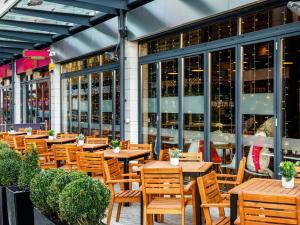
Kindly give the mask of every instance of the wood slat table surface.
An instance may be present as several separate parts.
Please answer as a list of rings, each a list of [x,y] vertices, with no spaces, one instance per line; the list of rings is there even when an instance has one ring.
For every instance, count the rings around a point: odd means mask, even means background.
[[[236,220],[237,216],[237,208],[238,194],[239,192],[254,193],[273,196],[274,194],[274,198],[277,196],[291,196],[296,198],[296,197],[300,195],[300,182],[298,181],[295,182],[295,187],[291,189],[287,189],[283,187],[282,188],[281,180],[269,179],[253,178],[233,188],[233,189],[229,190],[230,198],[230,217],[231,225],[234,225],[234,221]]]
[[[184,173],[204,173],[208,171],[212,166],[214,164],[211,162],[187,162],[189,161],[181,162],[180,161],[179,166],[175,166],[171,165],[169,161],[153,161],[148,163],[143,166],[145,168],[159,169],[160,168],[166,169],[167,168],[175,168],[181,166]]]
[[[106,144],[85,144],[81,147],[83,147],[83,150],[88,151],[95,151],[100,149],[104,149],[108,147],[108,145]]]
[[[141,157],[151,154],[149,150],[122,150],[118,153],[114,153],[112,149],[106,149],[108,150],[100,151],[104,153],[104,157],[107,158],[112,158],[125,159],[129,159]]]
[[[37,135],[33,135],[27,136],[26,134],[25,139],[44,139],[48,138],[48,135],[36,134]]]
[[[52,140],[47,139],[46,142],[47,140],[47,144],[62,144],[71,143],[76,141],[76,138],[60,138]]]
[[[5,134],[14,135],[25,135],[28,133],[24,132],[8,132]]]

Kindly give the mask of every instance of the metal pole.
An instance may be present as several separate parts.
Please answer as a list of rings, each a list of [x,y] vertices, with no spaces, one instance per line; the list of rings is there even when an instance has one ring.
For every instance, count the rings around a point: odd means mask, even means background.
[[[11,87],[12,85],[11,92],[11,100],[10,98],[11,104],[10,103],[11,109],[11,123],[13,124],[15,123],[14,118],[14,105],[15,103],[14,98],[15,94],[14,96],[15,86],[15,62],[13,58],[11,62],[12,70],[12,82]]]
[[[120,54],[119,58],[120,76],[120,139],[123,140],[125,139],[125,45],[126,31],[126,24],[125,26],[126,13],[122,10],[120,10],[119,21],[120,42]],[[119,103],[115,103],[113,104],[117,104]]]

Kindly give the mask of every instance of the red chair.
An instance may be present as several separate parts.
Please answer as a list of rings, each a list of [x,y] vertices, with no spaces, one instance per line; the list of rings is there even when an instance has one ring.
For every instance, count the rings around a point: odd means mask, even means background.
[[[219,157],[215,148],[211,148],[211,161],[215,163],[221,163],[222,161],[221,157]],[[204,140],[200,140],[199,145],[199,147],[198,152],[202,153],[202,159],[204,159]]]

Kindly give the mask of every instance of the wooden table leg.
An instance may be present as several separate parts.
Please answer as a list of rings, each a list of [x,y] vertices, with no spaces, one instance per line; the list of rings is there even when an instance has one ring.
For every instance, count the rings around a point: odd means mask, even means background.
[[[141,215],[140,214],[141,221],[140,219],[140,224],[143,225],[144,217],[143,201],[143,196],[141,193],[140,202],[140,207],[141,207],[140,211]]]
[[[238,195],[236,194],[231,194],[230,197],[230,224],[233,225],[234,225],[234,223],[237,218],[237,203]]]
[[[129,161],[128,159],[124,159],[124,172],[125,174],[129,173]],[[129,190],[129,183],[124,183],[124,186],[125,190]],[[125,208],[126,207],[129,207],[130,205],[130,203],[124,203]],[[125,179],[127,179],[126,177]]]
[[[201,200],[198,184],[197,182],[196,193],[196,223],[197,225],[201,225],[202,223],[202,215]],[[201,176],[201,174],[198,175]]]

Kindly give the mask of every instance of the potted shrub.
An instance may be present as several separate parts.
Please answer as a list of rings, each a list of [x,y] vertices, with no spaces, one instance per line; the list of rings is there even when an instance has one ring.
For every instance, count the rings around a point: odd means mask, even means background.
[[[27,127],[26,129],[25,127],[25,131],[27,134],[27,136],[31,136],[32,134],[32,128],[31,127]]]
[[[49,140],[54,140],[55,132],[54,130],[49,130],[48,132],[49,138],[48,136]]]
[[[57,225],[66,224],[66,222],[60,220],[58,216],[59,208],[59,196],[67,184],[75,180],[83,178],[87,176],[87,175],[81,172],[71,171],[73,172],[66,172],[62,170],[56,174],[56,175],[48,185],[48,189],[46,184],[51,181],[48,179],[52,177],[43,175],[39,176],[32,180],[31,191],[31,197],[35,207],[34,210],[34,225]],[[41,201],[46,201],[48,205],[41,207]],[[35,204],[37,199],[39,199],[38,204]],[[46,191],[47,195],[43,194],[43,191]],[[44,211],[46,206],[48,210]]]
[[[295,164],[289,161],[284,161],[280,163],[280,166],[282,178],[282,186],[285,188],[290,189],[294,187],[295,177],[297,174],[296,170],[295,169]]]
[[[30,194],[29,189],[29,185],[32,178],[40,171],[38,165],[38,161],[39,157],[36,149],[33,146],[31,154],[27,151],[25,151],[24,159],[21,165],[19,178],[18,179],[18,186],[10,186],[6,188],[7,203],[9,223],[11,225],[33,225],[33,206],[29,196]]]
[[[7,225],[9,224],[8,219],[7,204],[6,191],[6,186],[15,185],[17,182],[20,170],[21,164],[21,159],[19,155],[11,150],[1,148],[0,157],[0,225]],[[12,155],[15,154],[15,156]]]
[[[70,183],[66,186],[62,192],[59,197],[59,215],[62,220],[67,221],[69,225],[100,225],[105,216],[105,212],[107,208],[109,203],[110,195],[109,191],[100,181],[94,181],[91,177],[86,176],[86,177],[74,181]]]
[[[119,141],[117,140],[112,140],[111,142],[112,148],[114,153],[119,153],[120,151],[119,145]]]
[[[84,134],[81,133],[81,135],[80,133],[77,137],[79,147],[80,146],[84,145],[84,142],[85,138]]]
[[[181,155],[181,153],[182,151],[178,149],[170,149],[169,152],[170,160],[170,164],[175,166],[179,165],[179,159]]]

